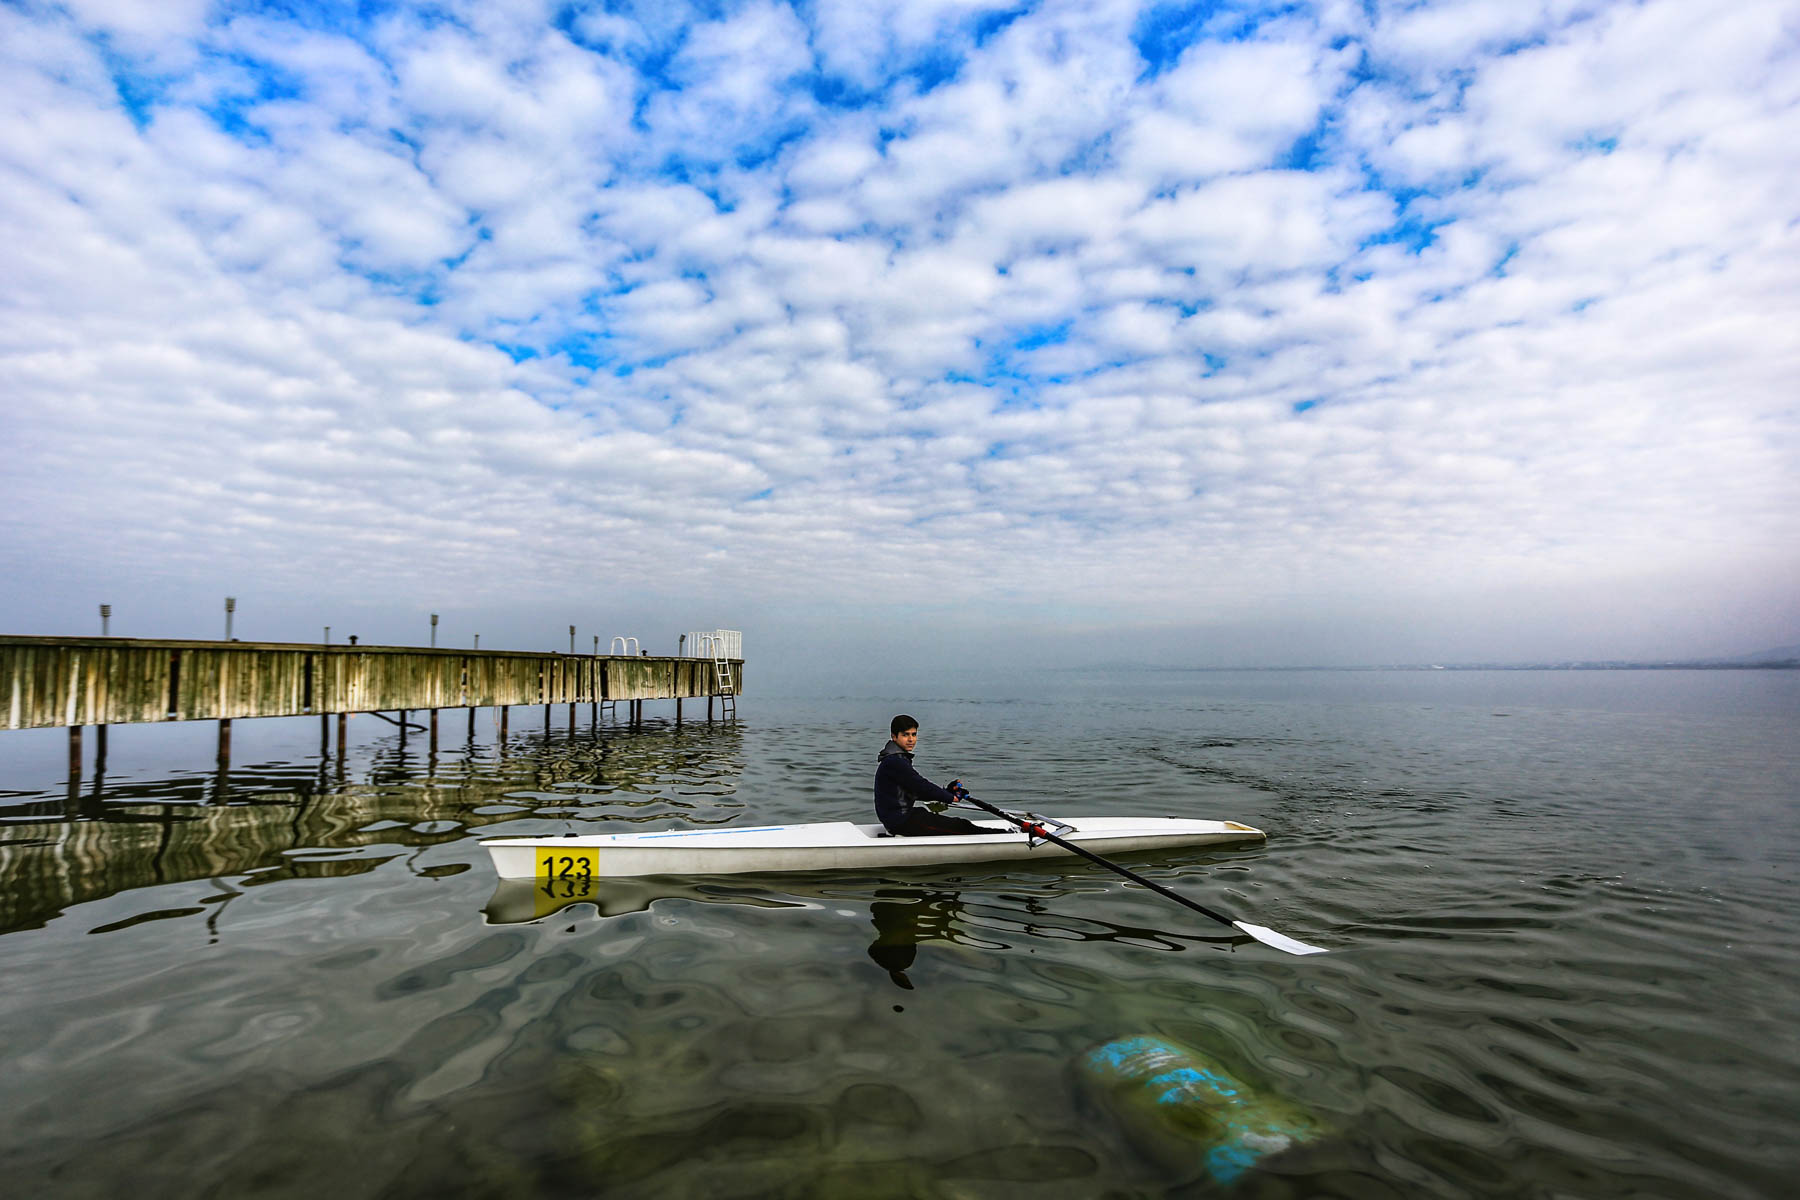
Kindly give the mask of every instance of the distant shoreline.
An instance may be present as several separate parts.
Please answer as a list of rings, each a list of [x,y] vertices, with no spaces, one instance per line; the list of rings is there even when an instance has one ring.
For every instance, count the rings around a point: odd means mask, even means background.
[[[1800,658],[1765,662],[1715,662],[1705,661],[1633,662],[1499,663],[1438,664],[1399,664],[1344,666],[1303,665],[1291,666],[1187,666],[1160,664],[1098,664],[1068,669],[1080,670],[1111,669],[1192,673],[1201,672],[1389,672],[1548,671],[1641,671],[1674,670],[1704,671],[1719,670],[1800,670]]]

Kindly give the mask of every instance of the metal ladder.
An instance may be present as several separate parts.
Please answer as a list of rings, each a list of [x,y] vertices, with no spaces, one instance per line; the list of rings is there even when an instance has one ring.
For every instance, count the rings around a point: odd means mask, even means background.
[[[623,656],[636,657],[640,654],[638,638],[618,635],[611,639],[608,650],[608,656]],[[611,699],[598,700],[597,713],[613,721],[617,721],[617,700]]]
[[[713,656],[717,694],[721,700],[721,718],[735,718],[735,686],[731,659],[725,656],[728,652],[724,639],[708,638],[709,648]]]

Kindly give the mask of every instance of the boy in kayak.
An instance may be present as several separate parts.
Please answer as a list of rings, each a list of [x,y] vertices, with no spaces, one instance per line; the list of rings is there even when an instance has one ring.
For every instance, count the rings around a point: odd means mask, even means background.
[[[874,785],[876,814],[890,835],[919,836],[1004,833],[1010,831],[983,827],[965,819],[936,813],[923,806],[927,803],[952,804],[961,781],[952,781],[949,789],[941,788],[921,776],[911,764],[918,739],[918,722],[903,713],[891,721],[891,738],[881,750]]]

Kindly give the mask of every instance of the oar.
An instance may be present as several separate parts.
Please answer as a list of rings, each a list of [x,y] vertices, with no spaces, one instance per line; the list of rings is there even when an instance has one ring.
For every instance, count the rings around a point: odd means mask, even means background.
[[[1041,838],[1223,924],[1231,926],[1264,944],[1291,954],[1306,955],[1326,953],[1326,948],[1314,946],[1267,928],[1238,920],[1200,904],[1176,892],[1052,833],[1039,823],[1020,817],[959,791],[959,798],[1016,825],[1029,834]]]

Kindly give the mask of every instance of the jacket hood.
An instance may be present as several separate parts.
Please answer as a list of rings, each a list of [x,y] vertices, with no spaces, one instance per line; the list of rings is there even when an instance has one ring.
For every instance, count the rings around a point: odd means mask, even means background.
[[[912,755],[900,747],[897,742],[890,738],[879,753],[878,759],[884,759],[895,754],[901,754],[911,759]]]

